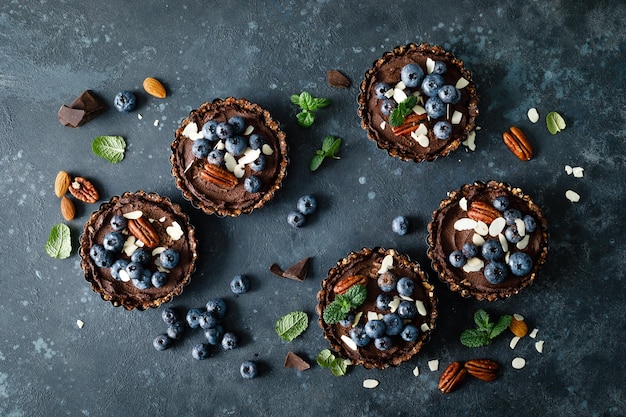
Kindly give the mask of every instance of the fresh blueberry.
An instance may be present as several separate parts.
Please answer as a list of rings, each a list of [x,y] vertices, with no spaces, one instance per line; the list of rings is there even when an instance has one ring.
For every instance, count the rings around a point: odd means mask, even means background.
[[[386,335],[391,336],[399,335],[401,333],[404,324],[402,318],[396,313],[391,313],[383,316],[383,320],[386,326]]]
[[[212,329],[210,328],[215,328],[218,324],[218,318],[214,315],[211,313],[207,311],[203,311],[200,315],[198,322],[199,327],[205,330]]]
[[[505,233],[504,234],[506,238],[507,241],[514,244],[520,242],[523,238],[524,237],[519,234],[519,231],[516,225],[510,225],[505,229]]]
[[[392,231],[397,234],[403,236],[401,235],[406,235],[408,233],[410,224],[408,218],[404,216],[396,216],[392,221]]]
[[[503,216],[505,219],[507,224],[510,225],[515,224],[515,220],[517,219],[521,219],[522,215],[520,211],[516,209],[509,208],[503,212]]]
[[[102,246],[103,244],[104,249],[110,251],[114,253],[121,253],[125,240],[123,236],[120,232],[115,231],[108,233],[104,236]]]
[[[317,202],[315,198],[311,195],[304,195],[298,199],[296,207],[298,211],[304,215],[309,215],[313,214],[316,210],[317,206]]]
[[[301,213],[298,211],[293,211],[288,214],[287,220],[288,224],[292,226],[293,227],[298,228],[302,227],[305,223],[305,216]]]
[[[374,340],[374,344],[377,349],[381,351],[385,351],[392,347],[393,346],[393,342],[391,338],[387,336],[382,336],[384,337],[377,338]]]
[[[503,248],[500,243],[497,239],[491,239],[486,241],[482,247],[481,252],[483,258],[489,261],[501,259],[504,254]]]
[[[172,324],[178,322],[180,319],[178,313],[175,309],[171,307],[167,307],[162,311],[161,316],[162,320],[167,324]]]
[[[122,280],[122,279],[119,274],[120,271],[125,269],[129,262],[128,260],[121,258],[122,259],[117,259],[111,267],[110,270],[111,275],[114,279],[118,280]]]
[[[201,130],[201,133],[204,139],[208,140],[212,142],[217,140],[219,139],[217,135],[217,128],[218,124],[216,121],[210,120],[204,124]]]
[[[223,318],[226,314],[227,310],[227,306],[223,298],[213,298],[207,302],[206,306],[206,310],[214,314],[218,318]]]
[[[377,279],[377,284],[381,291],[386,292],[390,292],[396,289],[396,287],[398,280],[396,276],[392,272],[387,271],[380,275]]]
[[[152,285],[151,279],[152,275],[151,271],[148,269],[143,269],[140,277],[135,279],[130,278],[133,284],[137,289],[144,290],[151,287]]]
[[[133,92],[127,91],[121,91],[115,96],[114,101],[114,107],[120,112],[130,112],[134,110],[136,106],[136,98]]]
[[[131,262],[126,266],[125,270],[131,280],[138,280],[142,278],[144,269],[142,265],[136,262]]]
[[[254,150],[261,149],[264,144],[266,144],[266,138],[261,135],[254,133],[249,136],[248,141],[249,142],[248,146],[252,149]]]
[[[508,209],[510,202],[509,204],[509,199],[505,196],[497,196],[492,202],[493,207],[497,209],[498,211],[503,212]]]
[[[452,125],[450,122],[446,121],[438,121],[434,126],[433,128],[433,132],[436,137],[441,140],[445,140],[449,139],[452,132]]]
[[[386,98],[386,94],[391,88],[390,84],[383,82],[381,82],[376,85],[374,90],[376,95],[376,98],[380,99],[384,99]]]
[[[216,325],[216,326],[212,328],[206,329],[205,333],[205,337],[208,343],[212,345],[216,345],[220,344],[224,333],[223,326],[219,324]]]
[[[434,66],[432,72],[432,73],[437,74],[444,74],[447,70],[447,68],[445,62],[441,61],[436,61],[434,62]]]
[[[522,219],[524,223],[526,232],[531,233],[535,231],[537,226],[535,219],[530,215],[525,215]]]
[[[179,264],[180,258],[179,252],[172,248],[169,248],[160,253],[159,258],[160,263],[163,268],[170,269],[175,268]]]
[[[110,219],[110,224],[114,231],[120,231],[126,228],[127,224],[127,220],[121,215],[115,215]]]
[[[397,310],[397,314],[403,319],[412,319],[416,316],[417,312],[417,308],[415,303],[407,300],[404,300],[400,302]]]
[[[255,362],[251,361],[245,361],[241,364],[240,368],[240,372],[241,376],[245,379],[252,379],[256,377],[257,375],[257,366]]]
[[[492,284],[499,284],[507,278],[508,274],[508,270],[506,265],[498,261],[492,261],[485,266],[484,271],[484,275],[488,282]]]
[[[225,152],[223,150],[213,149],[207,156],[207,162],[213,165],[217,165],[217,166],[221,165],[224,161]]]
[[[433,119],[438,119],[446,114],[446,106],[439,98],[435,96],[436,97],[431,97],[427,100],[425,104],[425,108],[427,115]]]
[[[244,183],[244,189],[249,193],[256,193],[260,191],[262,187],[262,182],[260,178],[258,176],[250,175],[245,178]]]
[[[414,290],[415,284],[413,280],[407,277],[403,277],[398,280],[397,284],[397,288],[396,288],[399,294],[399,295],[404,296],[410,297],[412,294]]]
[[[379,293],[376,299],[376,308],[377,308],[381,310],[386,311],[390,309],[389,305],[392,300],[392,298],[390,294],[386,293]]]
[[[160,334],[154,338],[153,343],[153,347],[158,350],[163,351],[167,349],[171,346],[173,341],[167,334],[163,333],[164,334]]]
[[[166,283],[168,278],[168,274],[166,272],[162,271],[154,271],[156,272],[152,273],[151,280],[152,285],[156,288],[162,288]]]
[[[421,84],[421,88],[425,95],[430,96],[428,97],[433,97],[437,96],[439,90],[444,84],[444,80],[442,76],[438,74],[433,73],[425,76]]]
[[[355,314],[353,312],[349,312],[344,318],[339,321],[339,323],[341,326],[346,328],[351,326],[355,318]]]
[[[368,320],[364,326],[364,330],[367,336],[374,339],[381,337],[385,334],[385,323],[381,320]]]
[[[211,143],[206,139],[198,139],[193,142],[192,149],[192,154],[197,158],[206,158],[211,151],[212,147]]]
[[[92,260],[96,261],[105,251],[104,247],[100,244],[94,244],[90,249],[90,256]]]
[[[523,276],[529,274],[533,266],[533,261],[531,257],[527,253],[523,252],[513,252],[509,257],[508,261],[508,265],[513,275],[518,276]]]
[[[362,326],[357,326],[350,329],[349,336],[354,342],[357,346],[362,347],[366,346],[370,342],[371,338],[367,334]]]
[[[104,250],[100,252],[98,258],[94,260],[96,266],[103,268],[110,268],[114,263],[116,259],[115,255],[112,251]]]
[[[381,112],[384,115],[390,115],[393,110],[396,106],[396,103],[393,101],[387,98],[383,99],[380,106]]]
[[[176,321],[176,322],[169,324],[167,330],[167,335],[171,338],[177,340],[181,340],[184,335],[187,329],[187,328],[186,324],[181,321]]]
[[[474,243],[468,242],[463,245],[462,250],[462,254],[468,259],[475,257],[478,255],[478,248]]]
[[[256,172],[260,172],[264,170],[267,164],[266,159],[264,155],[259,155],[259,157],[249,164],[250,168],[254,171]]]
[[[131,260],[132,262],[136,262],[142,265],[143,266],[147,266],[149,263],[151,259],[151,251],[145,248],[137,248],[131,255]]]
[[[192,357],[197,360],[202,360],[206,359],[210,356],[209,347],[208,345],[203,343],[199,343],[199,344],[194,345],[192,349]]]
[[[224,140],[232,136],[233,134],[233,127],[229,124],[226,122],[219,122],[216,128],[216,134],[219,139],[223,139]]]
[[[229,153],[236,157],[242,155],[248,146],[248,142],[246,138],[242,136],[236,135],[231,137],[230,137],[225,140],[225,150]]]
[[[186,317],[186,321],[188,326],[193,329],[197,328],[201,325],[199,323],[201,315],[202,315],[203,311],[197,308],[192,308],[187,311]]]
[[[412,63],[404,66],[401,71],[401,80],[406,87],[410,88],[414,88],[419,86],[424,76],[424,72],[420,66],[414,63]]]
[[[452,85],[447,84],[442,86],[439,90],[437,94],[442,101],[447,104],[457,104],[461,98],[461,92]]]
[[[419,329],[415,326],[411,324],[407,324],[403,329],[400,335],[403,340],[409,342],[414,342],[418,339],[419,333]]]
[[[464,266],[467,260],[467,259],[463,253],[463,252],[459,250],[456,250],[451,253],[450,254],[448,258],[450,263],[453,267],[458,268]]]
[[[250,287],[250,281],[247,275],[237,275],[231,280],[230,284],[230,288],[233,293],[239,295],[246,293]]]
[[[233,133],[236,135],[240,135],[244,133],[246,127],[244,119],[240,116],[234,116],[230,118],[229,119],[227,123],[231,125],[233,129]]]
[[[231,350],[237,347],[238,343],[238,339],[236,335],[232,332],[228,332],[223,335],[221,342],[221,345],[223,349],[227,350]]]

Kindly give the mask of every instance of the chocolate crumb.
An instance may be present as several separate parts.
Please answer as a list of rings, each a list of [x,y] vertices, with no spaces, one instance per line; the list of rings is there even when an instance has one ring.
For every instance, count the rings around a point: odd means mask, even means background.
[[[289,351],[285,357],[284,366],[286,368],[294,368],[299,371],[303,371],[309,369],[310,365],[304,360],[299,356],[293,352]]]
[[[106,110],[106,105],[90,90],[86,90],[73,101],[69,106],[63,105],[59,110],[57,115],[60,123],[65,126],[76,128],[86,123],[99,115]]]
[[[327,78],[328,84],[332,87],[346,89],[350,87],[351,83],[349,79],[344,74],[337,70],[327,70]]]

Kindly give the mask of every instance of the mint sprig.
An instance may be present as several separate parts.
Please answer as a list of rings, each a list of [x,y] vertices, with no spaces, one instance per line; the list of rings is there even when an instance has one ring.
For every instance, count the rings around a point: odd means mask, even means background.
[[[562,116],[558,112],[553,111],[546,114],[546,124],[549,132],[553,135],[560,132],[561,130],[565,129],[566,125],[565,121]]]
[[[313,97],[308,91],[304,91],[297,95],[298,94],[291,95],[290,99],[292,103],[300,107],[301,111],[296,116],[299,125],[304,128],[308,128],[312,126],[315,120],[315,111],[329,106],[331,103],[330,99]]]
[[[322,143],[321,149],[316,151],[315,155],[310,162],[309,167],[311,171],[316,171],[321,165],[323,161],[327,158],[340,159],[340,157],[336,155],[342,143],[342,139],[338,137],[330,136],[330,135],[325,137]]]
[[[334,376],[342,376],[346,374],[347,370],[347,364],[345,360],[341,358],[336,357],[329,349],[324,349],[319,353],[317,358],[317,362],[321,367],[330,369]]]
[[[276,332],[282,340],[289,342],[297,337],[307,329],[308,325],[308,317],[306,313],[302,311],[294,311],[283,316],[276,322],[275,327]]]
[[[460,340],[463,345],[469,347],[479,347],[489,345],[491,341],[509,327],[512,319],[512,315],[503,315],[495,322],[491,322],[488,313],[481,309],[478,309],[474,315],[474,321],[476,325],[476,329],[467,329],[463,331],[460,337]]]
[[[126,143],[122,136],[96,136],[92,143],[92,150],[95,155],[107,160],[111,163],[117,163],[124,159]]]
[[[346,317],[352,308],[355,308],[361,305],[367,298],[367,291],[365,286],[361,285],[354,285],[348,289],[346,293],[337,295],[333,301],[327,305],[323,312],[323,320],[328,324],[333,324],[337,323]]]
[[[71,241],[70,230],[67,225],[61,223],[54,226],[51,230],[45,246],[46,253],[51,257],[60,259],[64,259],[70,256],[72,248]]]
[[[417,103],[417,97],[412,95],[411,95],[397,105],[392,111],[390,115],[389,121],[390,125],[395,127],[400,126],[404,123],[405,118],[411,113],[413,108]]]

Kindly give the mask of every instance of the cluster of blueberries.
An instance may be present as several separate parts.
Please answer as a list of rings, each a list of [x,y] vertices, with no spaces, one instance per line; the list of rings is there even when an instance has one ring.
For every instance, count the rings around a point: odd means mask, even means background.
[[[424,108],[428,116],[432,119],[438,119],[446,115],[446,104],[457,104],[461,99],[461,92],[454,85],[446,84],[442,75],[447,71],[446,63],[439,61],[435,61],[433,71],[429,74],[425,75],[423,70],[417,63],[411,63],[404,66],[401,71],[401,80],[409,93],[420,91],[428,98],[424,104]],[[394,87],[385,82],[380,82],[375,87],[375,93],[377,98],[381,101],[380,108],[382,113],[388,116],[398,104],[391,98],[387,97],[387,93]],[[433,132],[437,138],[443,140],[448,139],[452,130],[452,124],[446,120],[436,121],[433,127]]]
[[[116,215],[111,218],[110,224],[113,230],[104,236],[102,244],[94,244],[90,249],[90,257],[98,267],[109,268],[112,277],[121,281],[131,281],[138,289],[143,290],[153,286],[157,288],[163,287],[167,281],[168,275],[167,271],[177,266],[180,260],[180,254],[175,250],[171,248],[166,249],[158,255],[158,264],[162,267],[153,272],[149,268],[152,257],[151,251],[142,247],[137,248],[131,255],[129,260],[120,256],[124,246],[125,238],[121,231],[127,227],[127,221],[122,215]]]
[[[304,225],[306,220],[306,216],[311,215],[316,211],[317,207],[317,201],[314,196],[310,195],[304,195],[299,198],[296,205],[296,210],[292,211],[288,214],[287,220],[288,224],[296,228],[300,228]]]
[[[495,284],[501,284],[511,273],[516,276],[524,276],[532,270],[533,260],[527,253],[520,251],[512,252],[505,262],[505,252],[498,238],[486,240],[480,249],[474,243],[468,242],[463,245],[462,249],[453,251],[449,256],[449,262],[454,267],[463,267],[469,259],[476,257],[480,254],[487,263],[484,269],[483,273],[488,282]],[[502,217],[506,220],[506,227],[504,234],[507,241],[513,244],[520,242],[523,238],[518,229],[515,219],[520,219],[524,222],[525,234],[534,232],[537,226],[534,218],[530,215],[524,215],[517,209],[509,208],[510,202],[506,196],[499,196],[494,199],[492,203],[494,207],[502,213]]]
[[[377,283],[379,288],[382,292],[376,297],[376,308],[385,312],[382,319],[369,320],[363,325],[358,325],[351,328],[349,332],[350,337],[358,347],[364,347],[373,341],[375,346],[378,350],[385,351],[394,345],[393,337],[398,336],[406,342],[415,342],[419,335],[419,329],[410,322],[418,313],[417,307],[414,301],[402,300],[395,311],[391,312],[390,303],[394,300],[391,292],[395,290],[402,297],[411,297],[414,291],[415,284],[413,280],[407,277],[403,277],[398,279],[396,275],[390,272],[385,272],[379,276]],[[348,316],[339,322],[342,327],[352,327],[355,315],[351,312]]]

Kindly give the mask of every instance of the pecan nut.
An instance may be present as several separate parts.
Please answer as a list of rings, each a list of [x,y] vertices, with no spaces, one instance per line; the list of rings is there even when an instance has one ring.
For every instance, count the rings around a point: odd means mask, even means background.
[[[206,181],[225,189],[232,189],[238,184],[238,180],[234,174],[223,168],[212,164],[206,163],[203,167],[199,172],[200,178]]]
[[[488,225],[492,223],[496,218],[501,217],[501,213],[494,207],[489,203],[481,201],[472,201],[467,212],[467,216],[472,219],[478,221],[482,221]]]
[[[487,359],[473,359],[465,362],[464,367],[470,375],[487,382],[494,381],[497,377],[497,372],[499,368],[499,364],[493,360]]]
[[[353,275],[344,278],[334,285],[333,290],[335,294],[343,294],[347,292],[349,288],[355,285],[366,285],[367,283],[368,277],[364,275]]]
[[[77,199],[86,203],[92,204],[98,201],[99,195],[96,189],[91,182],[86,179],[82,177],[75,177],[69,188],[69,192]]]
[[[129,232],[138,240],[142,242],[146,247],[151,248],[158,246],[159,242],[159,237],[149,220],[142,216],[137,219],[129,219],[127,225]]]
[[[441,392],[445,394],[449,393],[455,389],[464,379],[466,375],[467,371],[465,367],[459,362],[454,361],[450,364],[442,374],[439,381],[438,387]]]
[[[414,131],[418,129],[421,122],[427,118],[427,114],[418,114],[413,112],[404,119],[403,125],[397,126],[392,126],[393,133],[397,136],[401,136],[410,135]]]
[[[531,145],[524,133],[519,129],[519,128],[512,126],[509,131],[502,134],[503,140],[507,146],[520,160],[527,161],[533,157],[534,153]]]

